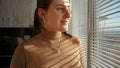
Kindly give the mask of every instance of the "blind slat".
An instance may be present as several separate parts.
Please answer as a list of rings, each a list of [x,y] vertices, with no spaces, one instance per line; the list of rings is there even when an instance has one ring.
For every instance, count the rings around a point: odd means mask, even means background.
[[[109,1],[108,3],[104,4],[104,5],[102,5],[103,6],[102,9],[100,9],[98,8],[98,10],[97,11],[101,11],[117,4],[117,3],[120,3],[120,1],[113,0],[117,2]],[[109,2],[112,2],[110,5]],[[106,7],[105,5],[107,5]],[[105,7],[104,7],[105,6]]]
[[[107,68],[112,68],[107,66],[112,66],[114,68],[115,67],[119,67],[119,64],[117,64],[107,59],[110,58],[105,56],[101,53],[102,54],[99,56],[100,55],[95,55],[94,57],[99,59],[100,61],[101,59],[101,63],[105,64],[106,62]],[[95,53],[97,54],[96,51]],[[101,55],[102,57],[100,57]],[[110,59],[112,59],[111,57]],[[104,57],[105,57],[105,58],[104,59]]]
[[[116,58],[117,60],[115,61],[120,62],[119,60],[120,60],[120,56],[119,56],[120,52],[117,52],[118,50],[115,50],[110,48],[106,48],[106,47],[98,47],[98,46],[94,45],[94,49],[98,49],[99,51],[104,51],[105,53],[108,53],[109,55],[112,55],[112,57]],[[116,53],[115,53],[116,52]]]
[[[88,62],[91,62],[91,68],[119,68],[120,62],[120,0],[100,0],[98,3],[98,0],[93,0],[93,15],[90,17],[93,17],[92,22],[91,33],[92,31],[90,46],[90,51],[91,49],[90,56],[90,61]]]

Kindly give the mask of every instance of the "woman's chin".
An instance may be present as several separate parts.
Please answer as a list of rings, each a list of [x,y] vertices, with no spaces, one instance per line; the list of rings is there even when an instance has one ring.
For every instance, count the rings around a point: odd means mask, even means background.
[[[64,28],[63,27],[62,32],[64,32],[68,31],[68,28]]]

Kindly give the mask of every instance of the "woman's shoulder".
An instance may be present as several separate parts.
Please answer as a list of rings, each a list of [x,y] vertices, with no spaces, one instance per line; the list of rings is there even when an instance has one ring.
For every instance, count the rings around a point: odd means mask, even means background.
[[[20,44],[17,46],[16,50],[23,51],[31,51],[31,49],[33,49],[37,47],[38,45],[37,40],[36,42],[37,38],[36,37],[32,37],[32,38],[25,40]]]
[[[23,41],[20,45],[24,47],[26,46],[30,46],[37,45],[38,41],[40,41],[40,38],[39,40],[38,35],[34,36],[30,38]]]
[[[65,35],[66,35],[68,39],[69,39],[74,43],[80,44],[81,42],[79,37],[66,33]]]
[[[42,38],[40,34],[36,35],[24,41],[24,44],[34,44],[42,40]]]

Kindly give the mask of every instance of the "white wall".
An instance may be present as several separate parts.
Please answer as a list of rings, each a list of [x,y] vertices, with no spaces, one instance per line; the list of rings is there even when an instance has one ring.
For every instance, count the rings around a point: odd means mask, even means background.
[[[86,65],[87,63],[87,47],[88,33],[88,24],[87,26],[88,22],[88,0],[71,0],[72,4],[72,21],[70,25],[70,29],[71,31],[70,32],[71,34],[76,36],[79,37],[82,42],[82,43],[84,47],[86,60]]]
[[[71,23],[72,26],[69,26],[72,28],[71,32],[72,34],[77,36],[80,37],[80,26],[85,26],[86,29],[88,27],[84,25],[88,24],[87,23],[87,15],[88,11],[86,10],[88,10],[87,6],[88,8],[87,2],[88,4],[87,0],[71,0],[72,2],[72,23],[71,21],[72,25]]]
[[[33,22],[34,12],[36,5],[36,0],[0,0],[0,27],[29,27],[30,24],[31,26]]]

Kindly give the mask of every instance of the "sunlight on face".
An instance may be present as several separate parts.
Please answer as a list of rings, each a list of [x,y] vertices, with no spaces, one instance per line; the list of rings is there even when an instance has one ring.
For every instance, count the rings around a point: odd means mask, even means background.
[[[53,32],[60,31],[64,32],[68,30],[68,26],[70,18],[71,18],[70,9],[70,5],[69,0],[53,0],[52,4],[50,5],[46,15],[46,20],[45,29],[49,31],[55,31]]]

